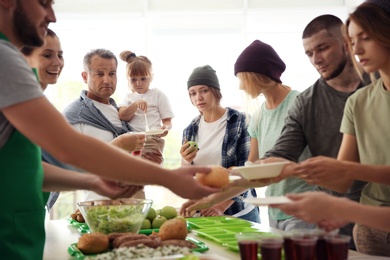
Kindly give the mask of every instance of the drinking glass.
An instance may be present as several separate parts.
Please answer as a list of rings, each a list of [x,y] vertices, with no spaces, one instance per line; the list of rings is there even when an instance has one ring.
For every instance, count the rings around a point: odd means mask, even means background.
[[[330,232],[326,232],[325,230],[316,228],[314,231],[314,234],[317,235],[318,238],[316,248],[316,260],[328,260],[327,248],[326,243],[325,237],[331,237],[329,236],[337,235],[338,231],[339,230],[337,230]]]
[[[312,232],[311,233],[303,234],[295,234],[292,236],[293,246],[294,244],[295,259],[304,260],[315,260],[316,254],[316,246],[318,237]]]
[[[325,237],[326,243],[326,247],[328,256],[328,260],[343,260],[348,259],[348,255],[349,245],[351,237],[347,235],[343,235],[339,234],[338,235],[328,236]]]
[[[258,258],[258,250],[259,246],[260,234],[258,233],[253,233],[247,232],[249,233],[240,232],[235,235],[238,242],[241,260],[257,260]]]
[[[283,238],[284,238],[284,246],[283,244],[285,260],[296,260],[295,255],[293,241],[292,239],[293,233],[288,231],[285,231]]]
[[[264,260],[281,260],[283,243],[284,241],[282,236],[274,235],[272,236],[263,237],[260,239],[260,243],[261,259]]]

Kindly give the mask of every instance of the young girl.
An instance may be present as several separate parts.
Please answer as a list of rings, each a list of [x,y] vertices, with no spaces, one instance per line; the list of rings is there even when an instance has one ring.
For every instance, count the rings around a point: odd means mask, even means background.
[[[120,54],[120,58],[127,63],[126,68],[126,72],[130,90],[130,92],[126,97],[124,103],[119,110],[119,116],[121,120],[129,121],[133,130],[137,132],[160,129],[164,130],[163,133],[154,135],[147,136],[147,140],[144,148],[142,151],[142,155],[151,151],[159,151],[162,157],[164,145],[164,141],[161,137],[166,136],[172,127],[172,118],[174,117],[169,100],[163,92],[156,88],[150,89],[150,84],[153,80],[152,65],[151,61],[145,56],[136,56],[132,51],[124,51]]]
[[[200,115],[193,119],[189,126],[183,130],[183,144],[180,151],[182,158],[182,165],[221,165],[226,168],[234,166],[243,166],[248,157],[249,149],[249,136],[247,130],[249,120],[245,114],[229,107],[223,108],[220,104],[222,96],[218,79],[215,70],[208,65],[194,69],[188,80],[187,86],[191,102],[199,111]],[[218,203],[200,211],[200,215],[209,216],[230,215],[255,222],[260,222],[258,207],[243,202],[242,198],[257,197],[255,189],[244,189],[238,197],[229,197]],[[187,141],[195,141],[200,149],[198,150],[189,145]],[[185,209],[192,201],[186,203],[181,207]]]

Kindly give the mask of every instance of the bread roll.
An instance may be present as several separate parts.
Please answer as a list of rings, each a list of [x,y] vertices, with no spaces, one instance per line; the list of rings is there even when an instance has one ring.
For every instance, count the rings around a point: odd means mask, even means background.
[[[224,167],[220,166],[211,166],[211,172],[207,174],[199,173],[198,172],[195,176],[196,180],[200,182],[202,184],[207,186],[216,188],[220,188],[224,187],[229,184],[229,172]]]
[[[109,246],[109,241],[108,236],[102,233],[96,232],[92,232],[94,233],[87,233],[82,235],[79,239],[77,246],[80,251],[85,254],[96,254],[104,252],[108,250]]]

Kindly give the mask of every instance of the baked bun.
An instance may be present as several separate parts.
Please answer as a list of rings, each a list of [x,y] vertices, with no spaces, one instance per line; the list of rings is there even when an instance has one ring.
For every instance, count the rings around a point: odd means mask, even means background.
[[[211,172],[207,174],[201,173],[197,173],[194,178],[202,184],[211,187],[217,188],[221,188],[227,186],[229,183],[229,174],[228,170],[221,166],[211,166]]]
[[[108,236],[102,233],[96,232],[92,232],[94,233],[87,233],[82,235],[79,239],[77,246],[80,251],[85,254],[96,254],[104,252],[109,249],[109,241]]]

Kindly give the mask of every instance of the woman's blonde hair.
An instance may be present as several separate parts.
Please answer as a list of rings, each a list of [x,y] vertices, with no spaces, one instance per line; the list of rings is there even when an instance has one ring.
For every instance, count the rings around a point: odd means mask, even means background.
[[[134,52],[128,51],[124,51],[120,53],[120,57],[123,61],[127,62],[126,68],[126,72],[128,77],[145,76],[151,77],[152,75],[152,64],[150,60],[145,56],[136,56]]]
[[[239,72],[238,74],[237,72],[237,77],[240,81],[240,88],[245,90],[245,92],[253,98],[256,98],[262,91],[270,88],[274,86],[276,82],[270,78],[262,74],[257,73],[253,72]],[[245,85],[245,88],[241,87]]]

